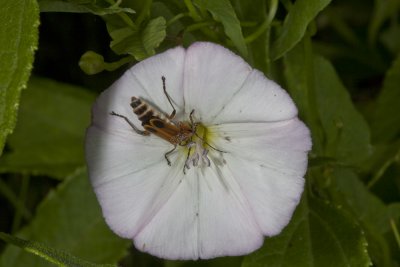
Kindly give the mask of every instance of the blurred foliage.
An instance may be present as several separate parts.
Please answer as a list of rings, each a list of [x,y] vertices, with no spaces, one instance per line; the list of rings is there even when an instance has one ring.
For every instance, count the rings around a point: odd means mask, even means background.
[[[66,266],[99,266],[103,264],[118,264],[122,266],[164,266],[168,267],[217,266],[289,266],[368,266],[387,267],[400,267],[400,0],[280,0],[173,0],[169,1],[107,0],[0,0],[0,69],[0,197],[0,240],[0,266],[50,266],[54,263]],[[90,108],[96,95],[117,79],[126,68],[145,58],[177,45],[187,46],[198,40],[220,43],[245,58],[249,63],[286,88],[297,104],[300,116],[312,130],[313,144],[307,176],[307,184],[303,198],[290,223],[279,236],[266,239],[263,247],[248,256],[220,258],[206,261],[165,261],[137,251],[129,241],[117,238],[105,224],[84,170],[83,144],[85,131],[90,119]]]

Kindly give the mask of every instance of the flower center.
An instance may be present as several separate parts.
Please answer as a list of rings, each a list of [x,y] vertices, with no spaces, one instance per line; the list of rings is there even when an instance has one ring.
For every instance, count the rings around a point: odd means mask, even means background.
[[[192,167],[190,166],[201,167],[205,166],[208,167],[210,166],[210,160],[208,157],[208,153],[210,151],[206,148],[207,144],[207,130],[205,126],[199,123],[196,128],[196,132],[192,137],[190,142],[186,145],[187,151],[187,157],[184,168],[190,169]]]

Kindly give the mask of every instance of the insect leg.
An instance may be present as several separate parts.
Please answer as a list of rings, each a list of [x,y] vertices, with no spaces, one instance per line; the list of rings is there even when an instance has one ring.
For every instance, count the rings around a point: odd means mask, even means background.
[[[175,151],[175,150],[177,146],[178,145],[174,145],[174,148],[167,152],[166,152],[164,156],[167,161],[167,163],[170,167],[171,166],[171,162],[168,157],[169,155],[170,154]]]
[[[127,117],[114,112],[113,110],[111,113],[110,111],[110,115],[116,116],[124,119],[132,128],[135,132],[141,135],[145,135],[144,136],[151,134],[147,131],[139,130]]]
[[[183,167],[183,173],[186,174],[186,168],[188,169],[190,168],[188,160],[189,160],[191,150],[192,146],[188,146],[188,151],[185,163]]]
[[[175,117],[176,111],[171,100],[171,98],[167,92],[166,87],[166,79],[163,75],[161,78],[162,78],[163,88],[164,93],[166,96],[170,104],[173,109],[172,113],[168,116],[169,119],[173,119]]]

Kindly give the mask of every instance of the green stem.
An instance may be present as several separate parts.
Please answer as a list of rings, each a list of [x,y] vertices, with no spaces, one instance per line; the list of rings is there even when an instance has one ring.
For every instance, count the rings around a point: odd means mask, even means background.
[[[278,0],[271,0],[270,3],[268,15],[268,21],[270,25],[271,23],[275,17],[277,11],[278,5]]]
[[[240,26],[243,27],[254,27],[258,25],[258,22],[254,21],[240,21]]]
[[[394,220],[391,217],[390,222],[390,224],[395,237],[395,239],[400,250],[400,236],[399,231]]]
[[[265,48],[264,46],[265,52],[265,72],[269,77],[271,74],[271,66],[270,45],[270,37],[271,27],[277,10],[278,4],[278,0],[271,0],[269,3],[269,11],[267,15],[266,16],[264,23],[258,28],[254,34],[253,32],[253,37],[246,41],[253,41],[260,36],[265,32]],[[254,38],[253,40],[251,39]]]
[[[167,27],[171,25],[175,22],[179,20],[184,17],[189,16],[189,13],[180,13],[178,14],[168,21],[166,24]]]
[[[123,65],[131,62],[134,61],[134,57],[130,56],[128,56],[123,58],[118,61],[109,63],[105,62],[104,63],[104,69],[108,71],[113,71],[117,69]]]
[[[251,34],[249,36],[245,37],[245,43],[248,44],[252,43],[254,41],[259,37],[267,30],[269,26],[269,22],[267,18],[258,28],[258,29]]]
[[[136,30],[136,26],[131,19],[126,13],[120,12],[116,14],[130,27]]]
[[[0,179],[0,194],[6,198],[9,202],[11,204],[14,206],[15,210],[21,210],[22,212],[23,217],[26,219],[30,219],[32,215],[31,214],[29,210],[23,205],[15,194],[8,186],[4,181]]]
[[[292,3],[290,0],[280,0],[287,12],[288,11],[291,9],[291,8],[293,4]]]
[[[370,188],[374,186],[380,179],[386,171],[392,164],[393,163],[399,160],[400,156],[400,149],[394,156],[390,158],[386,161],[384,163],[378,170],[369,182],[368,181],[367,188]]]
[[[184,2],[189,12],[190,16],[194,21],[198,22],[202,20],[201,16],[197,13],[196,8],[194,7],[192,2],[190,1],[192,0],[184,0]]]
[[[204,28],[205,27],[209,26],[214,25],[214,22],[210,21],[205,21],[207,22],[201,22],[193,24],[189,26],[185,29],[185,32],[189,32]]]
[[[20,204],[16,209],[12,225],[12,233],[16,232],[19,228],[21,224],[22,219],[24,215],[24,209],[26,209],[25,205],[27,197],[30,181],[30,177],[26,175],[23,175],[22,178],[21,182],[21,186],[19,196],[19,204]]]
[[[142,10],[141,10],[139,15],[135,22],[136,25],[139,26],[141,26],[140,25],[150,13],[151,6],[152,4],[152,0],[145,0],[145,2],[143,6]]]

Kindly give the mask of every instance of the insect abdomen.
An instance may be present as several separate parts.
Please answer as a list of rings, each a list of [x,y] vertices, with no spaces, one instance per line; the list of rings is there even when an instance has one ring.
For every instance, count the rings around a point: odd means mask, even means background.
[[[164,115],[159,112],[148,103],[140,98],[132,97],[131,100],[131,107],[133,108],[133,112],[137,115],[139,120],[142,121],[142,125],[149,124],[150,119],[154,118],[158,118],[167,122],[167,123],[171,123],[171,121]]]

